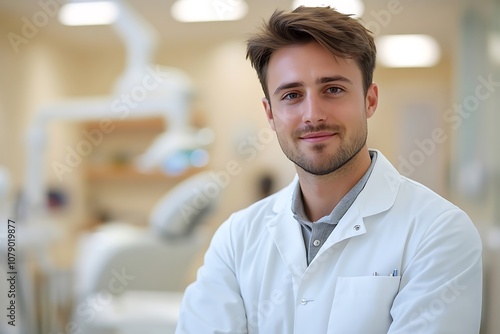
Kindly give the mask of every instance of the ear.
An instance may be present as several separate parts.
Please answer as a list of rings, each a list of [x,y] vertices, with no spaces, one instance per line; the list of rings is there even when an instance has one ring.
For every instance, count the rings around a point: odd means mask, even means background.
[[[266,116],[267,118],[272,130],[275,131],[275,125],[273,116],[271,106],[267,98],[263,98],[262,101],[265,110]]]
[[[376,83],[372,83],[369,87],[366,94],[365,102],[366,110],[365,110],[367,118],[370,118],[375,113],[378,103],[378,87]]]

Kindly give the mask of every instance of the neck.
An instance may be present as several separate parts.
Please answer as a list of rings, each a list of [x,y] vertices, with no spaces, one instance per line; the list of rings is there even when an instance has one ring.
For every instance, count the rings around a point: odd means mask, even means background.
[[[351,160],[337,170],[327,175],[315,175],[308,173],[297,167],[297,171],[301,188],[305,213],[310,221],[314,222],[326,215],[330,214],[340,201],[354,186],[363,176],[369,168],[371,161],[366,145],[362,150],[355,155]]]

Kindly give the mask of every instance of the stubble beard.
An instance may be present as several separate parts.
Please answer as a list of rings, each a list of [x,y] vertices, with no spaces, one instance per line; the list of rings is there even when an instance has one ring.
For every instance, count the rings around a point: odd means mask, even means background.
[[[347,166],[350,161],[362,150],[366,143],[367,139],[367,125],[365,121],[361,131],[353,138],[351,142],[345,142],[345,128],[324,126],[314,128],[310,127],[301,131],[303,133],[328,130],[334,131],[340,142],[339,147],[336,152],[332,153],[327,158],[325,151],[328,146],[322,143],[314,145],[311,149],[315,154],[307,154],[296,145],[292,148],[282,142],[278,136],[278,140],[283,151],[287,158],[306,172],[318,176],[327,175],[338,171]]]

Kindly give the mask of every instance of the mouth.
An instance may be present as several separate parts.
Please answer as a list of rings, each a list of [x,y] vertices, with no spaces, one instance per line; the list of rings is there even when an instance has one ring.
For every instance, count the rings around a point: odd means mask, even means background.
[[[330,139],[336,135],[337,135],[337,133],[327,132],[314,132],[312,133],[308,133],[299,137],[299,139],[303,140],[307,142],[315,143],[325,141]]]

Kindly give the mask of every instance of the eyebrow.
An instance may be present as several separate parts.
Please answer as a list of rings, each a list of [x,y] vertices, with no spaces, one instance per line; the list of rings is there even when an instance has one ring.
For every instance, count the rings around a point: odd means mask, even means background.
[[[346,77],[340,75],[336,75],[334,76],[322,77],[316,80],[315,83],[317,84],[321,84],[333,82],[343,82],[352,85],[352,81]],[[304,83],[302,81],[298,81],[296,82],[284,83],[278,86],[276,89],[273,94],[275,95],[279,93],[280,91],[292,88],[303,87]]]

